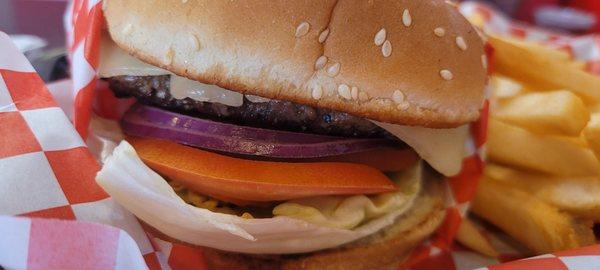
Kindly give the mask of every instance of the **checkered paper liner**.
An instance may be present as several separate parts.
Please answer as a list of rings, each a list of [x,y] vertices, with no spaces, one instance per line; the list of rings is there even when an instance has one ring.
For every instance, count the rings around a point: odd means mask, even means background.
[[[3,68],[0,54],[0,73],[7,87],[0,90],[0,116],[9,120],[1,118],[0,133],[11,140],[0,140],[0,191],[3,196],[0,200],[0,214],[69,219],[107,224],[123,229],[138,245],[135,251],[127,249],[131,257],[141,253],[146,265],[132,264],[128,269],[147,266],[152,269],[188,269],[205,267],[202,251],[171,243],[146,235],[135,218],[120,207],[97,186],[93,179],[99,168],[96,162],[54,102],[37,76],[28,64],[22,64],[34,79],[25,80],[23,75],[16,71],[24,71],[20,66]],[[448,268],[467,269],[489,263],[478,264],[482,259],[452,244],[456,230],[467,210],[483,167],[481,155],[485,140],[486,120],[471,125],[472,136],[466,147],[470,154],[464,161],[464,169],[458,176],[450,178],[446,183],[451,197],[448,201],[447,218],[444,224],[433,237],[413,253],[407,265],[413,269],[430,269]],[[99,59],[99,43],[103,21],[100,1],[77,0],[70,3],[65,20],[72,68],[73,86],[70,96],[73,100],[75,126],[81,135],[86,137],[93,104],[104,95],[100,94],[95,98],[97,80],[96,75]],[[77,243],[61,236],[62,244],[89,257],[96,255],[98,249],[86,248],[73,248]],[[119,245],[98,253],[103,255],[116,253],[115,258],[121,258],[121,241],[119,236]],[[73,227],[91,225],[87,223],[78,223],[69,230],[70,223],[58,222],[56,226],[62,225],[69,231],[76,231]],[[0,220],[0,229],[5,228],[2,224],[24,220],[7,218],[6,222]],[[81,268],[82,264],[63,264],[64,268]],[[21,237],[21,243],[28,242],[31,246],[33,231],[29,231],[30,240]],[[90,234],[99,235],[98,231],[90,230]],[[20,126],[18,116],[24,119]],[[32,218],[31,225],[39,221]],[[0,238],[0,251],[4,245]],[[0,254],[0,264],[4,263],[3,258]],[[44,111],[33,116],[39,109]],[[114,263],[115,269],[122,264]],[[68,235],[80,236],[75,232]],[[102,245],[104,241],[93,244]],[[485,109],[483,115],[488,115]]]
[[[119,206],[95,183],[94,176],[100,168],[64,113],[58,106],[43,82],[26,59],[12,43],[7,35],[0,31],[0,266],[7,269],[142,269],[146,267],[145,259],[151,262],[151,258],[143,258],[138,250],[153,251],[149,241],[134,217]],[[76,223],[42,218],[55,218],[65,220],[80,220]]]

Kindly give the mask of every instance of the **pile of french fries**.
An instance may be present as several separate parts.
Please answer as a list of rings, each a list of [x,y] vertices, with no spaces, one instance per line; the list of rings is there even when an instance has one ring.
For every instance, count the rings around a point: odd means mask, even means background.
[[[492,95],[487,150],[488,163],[471,208],[474,214],[498,227],[535,253],[540,254],[598,243],[597,235],[600,228],[600,115],[600,77],[585,72],[585,63],[574,60],[568,53],[537,44],[492,36],[488,39],[495,49],[494,64],[495,73],[492,77]],[[468,219],[459,229],[458,241],[489,256],[499,255]]]

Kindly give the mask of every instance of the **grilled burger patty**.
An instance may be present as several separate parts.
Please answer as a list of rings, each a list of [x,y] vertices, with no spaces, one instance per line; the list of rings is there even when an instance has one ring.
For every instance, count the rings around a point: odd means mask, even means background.
[[[228,122],[241,125],[265,128],[276,128],[276,129],[338,136],[368,138],[379,137],[396,138],[384,130],[366,119],[350,115],[346,113],[303,105],[288,101],[272,100],[266,102],[254,103],[245,98],[242,106],[234,107],[216,103],[197,101],[189,98],[181,99],[176,99],[171,96],[169,86],[170,75],[161,76],[120,76],[108,78],[109,85],[117,97],[135,97],[141,102],[147,105],[151,105],[193,116]]]

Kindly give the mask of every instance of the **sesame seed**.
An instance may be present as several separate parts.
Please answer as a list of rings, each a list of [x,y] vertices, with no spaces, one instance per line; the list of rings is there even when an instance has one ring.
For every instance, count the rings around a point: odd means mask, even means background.
[[[374,38],[374,42],[376,46],[380,46],[385,42],[386,38],[386,30],[387,29],[383,28],[377,32]]]
[[[327,63],[328,59],[327,57],[323,55],[318,58],[315,63],[315,70],[320,70],[325,67],[326,63]]]
[[[189,35],[189,40],[191,45],[193,49],[197,51],[201,49],[201,47],[202,47],[200,42],[196,35],[192,34]]]
[[[368,94],[365,92],[360,92],[358,96],[359,96],[359,100],[365,102],[363,101],[367,101],[369,98]]]
[[[310,28],[310,27],[309,23],[305,22],[303,22],[298,25],[298,26],[295,33],[295,37],[299,38],[305,35],[309,32]]]
[[[410,103],[406,101],[402,101],[404,102],[399,103],[397,106],[398,109],[404,111],[405,111],[410,107]]]
[[[165,54],[165,59],[167,63],[168,64],[170,65],[173,61],[174,55],[175,53],[173,49],[169,49],[166,55]]]
[[[439,37],[441,37],[445,36],[445,29],[441,27],[439,27],[434,29],[434,34]]]
[[[481,57],[482,65],[484,69],[488,69],[488,62],[487,57],[486,55],[482,55]]]
[[[348,85],[344,84],[340,84],[338,88],[338,94],[344,98],[344,99],[351,100],[352,98],[351,91]]]
[[[379,104],[379,106],[384,106],[388,107],[390,106],[394,106],[395,103],[394,103],[392,99],[386,98],[377,98],[373,100]]]
[[[318,38],[319,43],[324,43],[327,38],[329,34],[330,30],[328,28],[324,30],[320,33],[320,34]]]
[[[182,0],[183,5],[184,4],[188,2],[188,0]]]
[[[382,53],[384,57],[389,57],[391,55],[392,51],[392,46],[390,41],[388,40],[386,40],[383,44],[382,49]]]
[[[358,87],[354,86],[351,89],[351,95],[353,100],[357,100],[358,99],[359,91]]]
[[[247,219],[252,219],[254,218],[250,213],[246,212],[244,212],[241,216],[242,218]]]
[[[126,24],[123,28],[121,32],[126,35],[128,35],[132,33],[133,29],[133,25],[131,23],[127,23],[129,24]]]
[[[322,98],[323,94],[323,90],[321,85],[316,85],[312,90],[312,95],[313,99],[314,99],[318,100]]]
[[[459,48],[464,51],[467,50],[467,45],[464,39],[462,38],[464,37],[458,36],[456,39],[456,43]]]
[[[405,101],[405,95],[399,90],[395,90],[392,95],[392,99],[395,103],[400,104]]]
[[[440,71],[440,76],[445,80],[452,80],[453,78],[454,77],[452,72],[448,70],[445,69]]]
[[[328,67],[326,71],[327,73],[330,77],[334,77],[338,75],[340,71],[341,66],[340,63],[334,63],[334,64]]]
[[[407,27],[409,27],[412,23],[412,18],[410,13],[408,9],[406,9],[403,11],[402,20],[403,24]]]

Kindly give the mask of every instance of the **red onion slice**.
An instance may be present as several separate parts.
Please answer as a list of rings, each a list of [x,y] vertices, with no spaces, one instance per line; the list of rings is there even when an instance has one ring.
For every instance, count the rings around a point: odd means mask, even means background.
[[[238,154],[283,158],[311,158],[331,156],[366,151],[382,147],[389,147],[393,145],[391,141],[384,139],[358,139],[282,131],[250,127],[218,122],[180,114],[145,105],[135,104],[124,116],[121,123],[124,132],[128,135],[164,139],[174,141],[191,146],[212,150]]]

